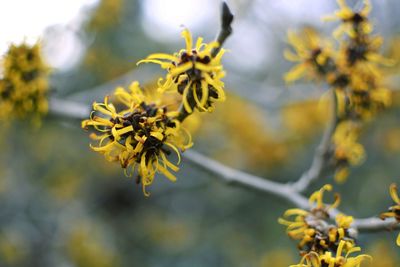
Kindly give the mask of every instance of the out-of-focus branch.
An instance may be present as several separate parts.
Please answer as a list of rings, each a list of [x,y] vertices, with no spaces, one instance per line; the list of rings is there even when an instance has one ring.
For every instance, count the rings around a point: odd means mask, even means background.
[[[331,151],[332,137],[336,129],[338,120],[337,115],[337,100],[336,95],[334,90],[331,91],[332,95],[331,112],[332,112],[330,121],[323,135],[320,143],[315,152],[312,163],[309,169],[303,173],[299,180],[292,184],[294,190],[301,192],[305,191],[309,186],[313,182],[319,179],[328,166],[329,161],[331,157]]]
[[[72,119],[81,120],[89,117],[90,112],[90,107],[80,103],[74,102],[76,101],[67,100],[63,100],[56,98],[50,98],[49,103],[49,113],[51,116],[55,116]]]

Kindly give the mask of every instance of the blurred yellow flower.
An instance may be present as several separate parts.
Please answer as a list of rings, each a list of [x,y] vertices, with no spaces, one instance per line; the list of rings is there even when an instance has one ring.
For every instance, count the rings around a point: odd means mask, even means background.
[[[340,10],[336,11],[333,16],[327,16],[323,19],[328,20],[341,20],[341,24],[333,33],[334,37],[338,38],[345,34],[349,35],[350,37],[354,37],[360,32],[363,34],[368,34],[372,31],[373,27],[368,20],[368,16],[371,10],[371,5],[369,0],[364,0],[364,7],[358,12],[354,11],[346,4],[346,0],[337,0]]]
[[[335,70],[334,62],[332,60],[332,45],[326,40],[321,37],[314,28],[308,27],[304,27],[301,32],[297,34],[291,31],[288,32],[288,41],[295,53],[289,50],[285,50],[284,55],[287,60],[294,62],[298,62],[298,64],[292,68],[289,72],[285,74],[284,78],[286,82],[292,82],[301,78],[305,77],[309,79],[317,79],[325,76],[329,73]]]
[[[349,166],[355,166],[360,164],[364,161],[366,156],[364,148],[358,141],[359,136],[360,132],[360,126],[358,123],[351,121],[346,121],[339,123],[333,136],[334,152],[334,156],[336,169],[335,178],[337,182],[344,182],[347,178]]]
[[[48,107],[47,95],[49,87],[48,82],[49,69],[42,59],[40,43],[31,46],[23,42],[21,45],[11,45],[2,60],[2,77],[0,80],[0,120],[8,120],[11,118],[22,118],[29,117],[33,119],[33,122],[38,123],[41,116],[47,113]]]
[[[391,206],[388,211],[389,212],[385,212],[380,215],[381,219],[392,218],[394,218],[399,224],[400,222],[400,198],[397,192],[397,185],[393,183],[393,184],[390,185],[390,194],[392,198],[395,203],[395,205]],[[400,246],[400,234],[399,234],[396,241],[397,245]]]
[[[66,251],[71,261],[73,262],[74,266],[84,267],[88,266],[105,267],[115,267],[120,266],[118,255],[114,250],[113,247],[103,234],[100,228],[94,223],[87,221],[84,221],[75,223],[65,241]]]
[[[88,29],[99,30],[106,29],[113,26],[119,22],[121,17],[121,13],[124,9],[124,0],[101,0],[97,7],[96,7],[88,24]]]

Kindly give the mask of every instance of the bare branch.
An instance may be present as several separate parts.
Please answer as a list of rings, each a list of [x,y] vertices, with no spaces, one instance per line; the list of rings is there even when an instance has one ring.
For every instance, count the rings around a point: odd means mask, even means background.
[[[387,219],[384,221],[379,218],[375,217],[370,217],[372,218],[356,219],[352,225],[352,226],[360,231],[365,232],[375,232],[385,230],[385,229],[390,231],[391,230],[400,229],[400,224],[393,218]]]
[[[308,200],[293,188],[289,185],[271,181],[264,178],[249,174],[232,168],[222,164],[199,153],[192,150],[184,153],[185,158],[206,170],[221,177],[225,182],[254,189],[260,191],[279,197],[295,205],[299,208],[307,210],[311,210]],[[400,228],[399,224],[395,225],[396,221],[392,219],[389,219],[385,221],[375,217],[360,219],[355,219],[352,225],[352,228],[360,232],[366,232],[388,230]],[[341,212],[337,209],[329,210],[329,215],[333,218]]]
[[[328,166],[328,163],[331,157],[331,140],[337,126],[337,120],[338,122],[337,113],[337,100],[336,95],[334,90],[332,90],[332,104],[331,102],[332,110],[332,116],[328,125],[324,133],[320,143],[315,152],[313,160],[311,165],[309,169],[305,172],[301,176],[298,181],[292,184],[294,190],[300,192],[304,192],[309,186],[313,182],[319,179]]]
[[[277,196],[290,202],[301,208],[305,209],[309,208],[308,200],[295,191],[288,185],[275,182],[253,175],[237,170],[222,164],[197,152],[192,150],[184,152],[184,155],[187,159],[206,170],[221,177],[226,182],[232,184],[236,184],[268,193]]]
[[[81,120],[89,117],[90,111],[90,107],[83,104],[68,100],[63,100],[55,98],[51,98],[49,101],[49,114],[54,116],[58,116],[60,117]]]

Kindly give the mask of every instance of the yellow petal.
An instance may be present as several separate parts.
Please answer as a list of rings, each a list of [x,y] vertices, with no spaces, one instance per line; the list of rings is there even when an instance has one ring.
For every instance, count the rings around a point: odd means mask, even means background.
[[[390,194],[395,203],[400,204],[400,199],[397,192],[397,185],[394,183],[393,182],[390,186]]]
[[[396,243],[399,247],[400,245],[400,233],[397,238]]]
[[[158,167],[160,172],[167,177],[170,181],[175,182],[176,182],[176,176],[175,176],[170,172],[162,166],[160,164]]]
[[[192,45],[193,47],[192,41],[193,43],[192,38],[192,36],[188,29],[186,29],[182,31],[182,36],[185,40],[186,46],[186,52],[189,54],[191,54],[192,50]]]
[[[179,61],[179,58],[173,55],[171,55],[163,53],[155,53],[150,55],[145,59],[163,59],[170,60],[175,62]]]
[[[299,79],[303,77],[304,76],[307,69],[305,64],[303,63],[302,63],[295,66],[288,72],[284,75],[284,78],[285,82],[289,83]]]
[[[183,64],[172,69],[171,68],[170,74],[173,76],[175,76],[185,72],[193,67],[193,62],[187,62]]]

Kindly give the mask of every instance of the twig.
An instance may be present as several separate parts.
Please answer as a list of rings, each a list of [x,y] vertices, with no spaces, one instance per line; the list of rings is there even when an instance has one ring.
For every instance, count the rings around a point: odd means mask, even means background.
[[[83,119],[88,118],[88,117],[90,113],[90,107],[83,104],[68,100],[63,100],[55,98],[51,98],[49,101],[49,114],[53,116],[57,116],[65,118],[80,120]]]
[[[288,185],[275,182],[253,175],[237,170],[222,164],[197,152],[191,150],[185,152],[184,155],[187,159],[206,170],[219,176],[228,183],[235,184],[262,191],[282,198],[294,204],[298,207],[305,209],[309,208],[308,200],[295,191]]]
[[[309,169],[305,172],[301,176],[298,181],[292,184],[294,190],[298,192],[304,192],[309,186],[313,182],[320,178],[323,172],[326,168],[331,157],[331,140],[337,126],[337,100],[336,95],[334,90],[332,90],[332,104],[331,102],[332,110],[332,116],[328,125],[324,133],[320,143],[315,152],[312,163]]]
[[[400,224],[396,222],[397,221],[393,218],[389,218],[384,221],[379,218],[375,217],[369,217],[371,218],[357,219],[356,219],[352,225],[352,226],[360,231],[365,232],[375,232],[385,230],[385,229],[390,231],[391,230],[400,229]]]
[[[269,194],[274,195],[294,204],[296,207],[307,210],[311,208],[307,199],[298,192],[290,185],[271,181],[264,178],[253,175],[231,168],[192,150],[184,152],[185,158],[206,170],[221,177],[225,182],[265,192]],[[387,229],[396,229],[400,228],[400,225],[395,225],[395,220],[391,220],[383,221],[375,217],[360,219],[355,219],[352,225],[352,228],[360,232],[381,231]],[[341,212],[337,208],[329,211],[332,218]]]
[[[219,32],[216,38],[216,40],[219,44],[219,46],[213,49],[211,54],[214,58],[216,56],[222,47],[227,38],[231,35],[233,30],[232,29],[231,25],[233,21],[234,17],[229,7],[225,1],[222,3],[221,16],[221,27]]]

